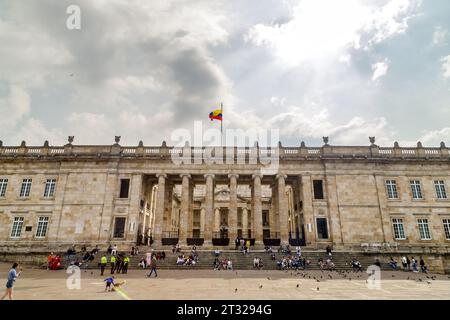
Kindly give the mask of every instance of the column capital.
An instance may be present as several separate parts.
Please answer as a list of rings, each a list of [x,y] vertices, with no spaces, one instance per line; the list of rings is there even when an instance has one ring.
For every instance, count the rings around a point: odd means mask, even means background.
[[[160,177],[166,179],[167,178],[167,174],[162,173],[158,173],[157,175],[156,173],[156,176],[159,180]]]
[[[191,179],[191,174],[186,173],[182,173],[181,175],[180,173],[180,178],[188,177],[186,178]]]
[[[213,174],[207,173],[209,174],[204,174],[204,178],[207,179],[205,178],[211,177],[213,180],[215,178],[215,174]]]
[[[234,177],[234,178],[238,179],[239,178],[239,174],[233,173],[229,174],[228,175],[229,180],[230,179]]]
[[[261,180],[263,178],[263,174],[259,173],[256,173],[252,175],[252,179],[255,180],[255,178],[259,177]]]
[[[276,179],[279,180],[277,179],[283,178],[285,180],[287,177],[288,176],[282,173],[280,173],[276,175]]]

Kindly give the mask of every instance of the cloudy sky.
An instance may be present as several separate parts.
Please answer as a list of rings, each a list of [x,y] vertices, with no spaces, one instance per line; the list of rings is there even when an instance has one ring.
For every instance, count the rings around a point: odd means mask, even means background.
[[[278,129],[284,145],[298,146],[303,139],[309,145],[321,145],[322,136],[330,136],[330,144],[369,145],[368,136],[376,136],[378,145],[391,146],[395,140],[402,145],[413,145],[420,140],[426,146],[438,146],[440,141],[450,142],[450,1],[446,0],[226,0],[222,1],[200,0],[70,0],[0,0],[0,139],[6,145],[16,145],[25,139],[28,145],[41,145],[48,139],[51,145],[65,144],[68,135],[75,135],[76,144],[112,144],[116,135],[122,135],[122,145],[136,145],[140,139],[147,145],[160,145],[163,139],[170,143],[173,131],[182,127],[192,131],[194,121],[202,121],[205,129],[218,126],[208,120],[208,113],[224,102],[224,128],[257,129]],[[72,4],[81,8],[81,30],[71,30],[66,27],[67,9]]]

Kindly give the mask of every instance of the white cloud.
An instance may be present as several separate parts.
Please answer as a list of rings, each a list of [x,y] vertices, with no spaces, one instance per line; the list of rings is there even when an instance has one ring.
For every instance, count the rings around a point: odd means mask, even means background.
[[[446,78],[450,78],[450,55],[441,59],[442,64],[443,76]]]
[[[450,127],[447,127],[440,130],[437,130],[426,132],[420,139],[421,142],[430,146],[434,146],[438,145],[442,141],[446,143],[448,145],[450,142]]]
[[[7,132],[6,131],[15,127],[21,119],[23,119],[30,111],[30,97],[27,91],[20,87],[16,86],[11,86],[9,89],[9,96],[4,98],[0,98],[0,130]]]
[[[379,79],[387,74],[389,66],[389,61],[386,59],[385,61],[373,64],[372,67],[373,74],[372,77],[372,81],[376,82]]]
[[[440,26],[436,26],[433,35],[433,44],[438,46],[441,45],[445,45],[447,42],[448,31],[447,29]]]
[[[246,36],[246,40],[258,46],[266,46],[273,48],[275,55],[288,65],[297,65],[309,60],[315,60],[333,57],[342,57],[349,48],[357,49],[370,47],[373,43],[378,43],[397,34],[406,32],[408,25],[408,20],[421,2],[413,0],[391,0],[385,5],[381,7],[367,5],[359,0],[333,1],[321,0],[302,0],[293,10],[291,19],[287,23],[272,25],[257,24],[250,29]],[[363,37],[368,39],[366,44],[363,43]]]

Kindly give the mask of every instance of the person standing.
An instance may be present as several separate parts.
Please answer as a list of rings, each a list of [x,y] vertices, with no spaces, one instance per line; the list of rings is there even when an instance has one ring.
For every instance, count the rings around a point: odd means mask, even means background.
[[[18,268],[18,263],[14,263],[8,274],[8,277],[6,285],[6,289],[5,293],[0,299],[1,300],[2,300],[7,296],[8,296],[10,301],[11,300],[13,299],[13,289],[14,283],[19,276],[20,276],[22,270],[21,268],[19,272],[18,273],[16,269]]]
[[[407,260],[406,256],[403,256],[401,260],[404,272],[405,271],[407,271]]]
[[[411,262],[408,256],[406,257],[407,267],[407,271],[410,271],[411,269]]]
[[[330,245],[329,244],[326,248],[326,252],[330,257],[332,254],[332,249]]]
[[[101,276],[103,276],[105,268],[106,268],[107,263],[107,259],[106,255],[103,255],[101,258],[100,262]]]
[[[115,256],[111,256],[110,259],[111,272],[109,273],[114,274],[115,269],[116,265],[116,258]]]
[[[151,277],[151,276],[154,271],[155,275],[155,279],[157,276],[157,261],[155,256],[153,256],[150,264],[151,271],[150,272],[147,276],[147,277]]]
[[[125,274],[127,273],[130,260],[131,259],[127,256],[125,256],[123,260],[123,264],[122,273]]]

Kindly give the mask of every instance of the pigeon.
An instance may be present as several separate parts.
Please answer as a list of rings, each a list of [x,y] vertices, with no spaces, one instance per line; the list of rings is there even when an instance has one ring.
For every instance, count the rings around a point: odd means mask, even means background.
[[[267,277],[268,280],[270,280],[270,277]]]
[[[299,284],[298,283],[296,287],[299,288]]]
[[[236,293],[238,289],[236,287],[235,289],[235,293]]]
[[[317,287],[317,291],[319,291],[319,287]]]
[[[427,281],[428,284],[431,284],[431,281]]]
[[[320,282],[320,280],[316,279],[316,282]]]

